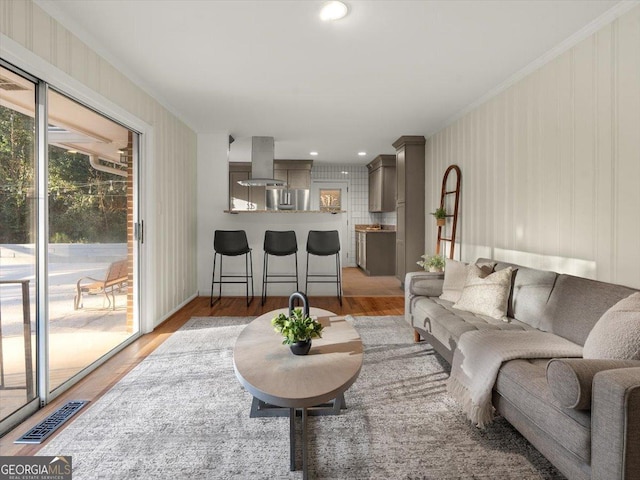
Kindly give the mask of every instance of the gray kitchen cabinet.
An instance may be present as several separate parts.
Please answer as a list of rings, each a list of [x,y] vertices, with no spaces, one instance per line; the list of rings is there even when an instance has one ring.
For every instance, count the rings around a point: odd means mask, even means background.
[[[236,182],[249,179],[251,176],[251,164],[247,162],[229,162],[229,210],[262,210],[266,209],[266,190],[264,186],[254,186],[250,187],[241,185]]]
[[[396,235],[394,231],[383,230],[374,232],[356,231],[356,263],[366,274],[371,276],[384,275],[394,275],[395,271],[395,259],[394,252]]]
[[[311,176],[312,160],[274,160],[274,178],[281,180],[286,181],[288,189],[309,189],[311,185]]]
[[[407,272],[417,271],[421,269],[416,263],[425,252],[425,145],[426,141],[424,136],[402,136],[392,144],[396,149],[396,183],[397,187],[396,210],[397,215],[396,238],[396,276],[404,285],[404,279]]]
[[[395,211],[396,205],[396,155],[379,155],[371,162],[367,166],[369,173],[369,212],[390,212]]]
[[[356,263],[358,267],[360,267],[364,270],[366,270],[366,232],[356,231]]]

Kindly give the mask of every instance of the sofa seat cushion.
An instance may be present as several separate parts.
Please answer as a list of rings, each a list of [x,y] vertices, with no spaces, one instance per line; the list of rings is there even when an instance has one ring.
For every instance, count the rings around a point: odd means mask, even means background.
[[[530,422],[553,438],[584,463],[590,464],[591,416],[589,412],[572,409],[563,408],[553,395],[547,383],[546,374],[547,359],[533,359],[529,360],[519,359],[505,362],[499,371],[494,390],[500,395],[518,408],[523,416]]]
[[[492,329],[499,330],[532,330],[531,326],[513,319],[506,321],[453,308],[453,303],[436,297],[418,297],[412,305],[412,309],[415,327],[421,328],[433,336],[453,352],[461,335],[467,331]]]

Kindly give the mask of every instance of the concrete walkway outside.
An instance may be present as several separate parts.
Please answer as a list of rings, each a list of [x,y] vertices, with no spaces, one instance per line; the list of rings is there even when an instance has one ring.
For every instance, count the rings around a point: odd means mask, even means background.
[[[133,333],[126,330],[126,289],[116,294],[116,310],[109,308],[104,295],[84,295],[84,308],[74,311],[74,297],[76,293],[76,282],[83,277],[103,278],[110,263],[125,258],[127,253],[126,244],[52,244],[49,249],[49,280],[50,384],[52,390],[128,338]],[[20,285],[0,285],[0,310],[2,353],[0,360],[4,374],[3,385],[9,387],[25,387],[26,381],[25,354],[21,289]],[[35,259],[33,245],[0,245],[0,280],[30,280],[31,347],[35,373],[35,320],[36,316],[35,275]],[[26,388],[10,389],[0,388],[0,418],[4,418],[26,402]]]

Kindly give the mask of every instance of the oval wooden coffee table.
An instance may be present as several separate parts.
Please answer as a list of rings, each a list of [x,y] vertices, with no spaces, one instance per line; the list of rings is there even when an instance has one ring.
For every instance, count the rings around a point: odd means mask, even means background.
[[[282,336],[274,331],[270,321],[280,313],[288,314],[288,309],[274,310],[259,317],[246,326],[237,339],[233,353],[235,373],[240,382],[254,397],[254,406],[257,399],[270,405],[288,408],[290,420],[290,468],[295,471],[295,427],[296,409],[301,409],[302,429],[303,479],[307,478],[308,473],[306,440],[307,432],[307,409],[333,400],[332,413],[338,413],[344,406],[344,393],[356,380],[362,367],[363,349],[359,333],[343,318],[323,309],[311,308],[310,315],[318,318],[324,327],[321,338],[312,339],[312,346],[308,355],[300,356],[293,355],[288,346],[282,344]]]

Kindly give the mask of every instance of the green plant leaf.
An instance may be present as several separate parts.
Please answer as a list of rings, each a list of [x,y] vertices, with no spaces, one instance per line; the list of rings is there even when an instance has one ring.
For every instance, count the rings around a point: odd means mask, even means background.
[[[305,317],[301,308],[295,308],[290,317],[282,313],[272,319],[271,323],[275,331],[284,337],[282,344],[292,344],[301,341],[309,340],[313,338],[321,338],[323,328],[321,324],[310,317]]]

